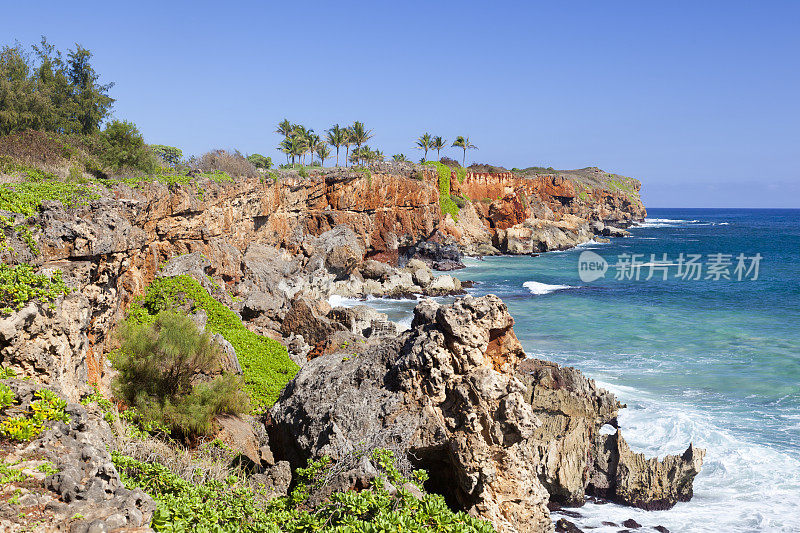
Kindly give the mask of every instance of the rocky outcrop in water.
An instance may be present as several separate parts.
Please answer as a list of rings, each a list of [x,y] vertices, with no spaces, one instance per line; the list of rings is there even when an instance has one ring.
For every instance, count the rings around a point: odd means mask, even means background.
[[[353,359],[336,352],[310,361],[287,387],[272,410],[271,439],[293,464],[301,464],[306,458],[327,455],[341,461],[366,447],[385,446],[398,452],[408,463],[431,470],[431,488],[445,494],[451,503],[492,521],[500,531],[550,531],[552,526],[546,506],[547,494],[536,476],[532,446],[527,446],[538,423],[524,397],[524,385],[513,375],[513,369],[524,354],[512,330],[513,321],[502,302],[493,295],[478,299],[468,297],[443,308],[428,300],[416,308],[412,331],[374,346]],[[373,469],[360,463],[342,482],[363,486]]]
[[[582,505],[588,495],[604,498],[620,503],[650,510],[667,509],[682,501],[691,499],[693,480],[700,470],[705,452],[690,445],[683,455],[646,459],[643,454],[632,452],[617,427],[617,413],[621,406],[613,394],[600,388],[576,369],[557,365],[551,362],[529,359],[519,365],[518,372],[527,386],[526,398],[543,424],[536,429],[535,437],[540,479],[550,494],[551,502],[569,506]],[[617,428],[614,434],[601,433],[602,426]]]
[[[299,466],[308,458],[328,455],[338,461],[349,461],[371,447],[384,446],[393,449],[411,465],[431,471],[431,489],[444,494],[450,503],[492,521],[500,531],[549,531],[553,528],[546,506],[549,500],[569,505],[582,505],[588,486],[597,494],[597,479],[614,480],[615,490],[604,495],[621,502],[658,508],[667,494],[686,494],[703,458],[698,450],[692,458],[639,461],[620,448],[618,455],[595,448],[603,424],[615,424],[619,405],[613,395],[601,389],[576,370],[541,361],[523,361],[524,353],[513,331],[513,321],[502,302],[492,295],[480,298],[465,297],[446,307],[425,300],[416,307],[411,331],[370,346],[356,356],[335,352],[310,361],[286,388],[272,411],[271,440],[285,459]],[[365,485],[375,469],[361,462],[353,465],[336,488]],[[625,478],[623,467],[601,469],[597,465],[618,456],[617,464],[631,469]],[[648,476],[657,476],[659,481],[646,492]],[[635,494],[627,502],[622,494]]]

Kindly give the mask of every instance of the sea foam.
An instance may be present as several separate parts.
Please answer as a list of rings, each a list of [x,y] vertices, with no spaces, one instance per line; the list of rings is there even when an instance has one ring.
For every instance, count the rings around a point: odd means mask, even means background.
[[[576,288],[572,286],[567,285],[547,284],[539,282],[533,281],[528,281],[523,283],[523,287],[529,290],[532,294],[537,295],[544,295],[555,291]]]

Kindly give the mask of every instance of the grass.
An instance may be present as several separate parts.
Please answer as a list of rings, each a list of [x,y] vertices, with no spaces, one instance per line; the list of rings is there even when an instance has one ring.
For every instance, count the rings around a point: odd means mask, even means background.
[[[208,316],[207,328],[210,332],[220,334],[233,346],[244,374],[246,392],[250,395],[253,408],[257,411],[271,407],[276,401],[281,390],[295,375],[300,368],[290,359],[285,347],[277,341],[250,331],[244,325],[241,319],[236,313],[214,298],[192,277],[185,275],[156,279],[148,288],[144,297],[139,301],[133,303],[128,311],[128,316],[140,323],[152,323],[159,311],[173,309],[188,303],[193,310],[204,309]]]

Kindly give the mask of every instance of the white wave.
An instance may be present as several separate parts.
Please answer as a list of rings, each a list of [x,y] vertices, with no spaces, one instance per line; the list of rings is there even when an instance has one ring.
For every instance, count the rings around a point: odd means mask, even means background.
[[[401,319],[394,321],[397,326],[399,331],[406,331],[411,329],[411,325],[413,320],[413,314],[409,314],[409,315]]]
[[[364,302],[358,299],[354,298],[350,298],[339,295],[334,294],[329,297],[328,302],[331,307],[353,307],[358,305],[362,305]]]
[[[537,295],[542,295],[550,293],[555,291],[576,288],[572,286],[567,285],[547,284],[534,281],[528,281],[523,283],[523,287],[529,290],[532,294]]]
[[[656,218],[647,218],[642,222],[634,222],[633,228],[653,228],[676,227],[687,225],[700,226],[715,225],[715,224],[701,221],[696,219],[692,220],[678,219]]]

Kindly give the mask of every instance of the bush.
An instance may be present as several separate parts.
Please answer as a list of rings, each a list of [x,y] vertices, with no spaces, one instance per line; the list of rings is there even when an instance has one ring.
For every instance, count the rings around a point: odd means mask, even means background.
[[[218,347],[214,345],[208,333],[200,333],[190,318],[173,311],[163,311],[156,316],[153,324],[142,324],[127,320],[123,325],[121,350],[112,359],[119,374],[114,384],[115,392],[136,410],[145,423],[162,424],[179,436],[192,437],[210,433],[213,416],[222,413],[238,413],[247,410],[247,399],[241,391],[242,384],[236,376],[225,374],[206,383],[192,384],[198,374],[211,374],[219,370],[221,353]]]
[[[103,163],[118,173],[125,169],[136,170],[148,173],[154,173],[158,167],[155,155],[151,149],[146,145],[142,136],[135,124],[125,121],[114,120],[108,124],[100,135],[103,145],[101,159]]]
[[[170,166],[175,167],[179,165],[183,156],[182,150],[176,147],[161,145],[150,145],[150,148],[158,158],[159,158],[166,164]]]
[[[452,168],[460,168],[461,166],[462,165],[455,160],[446,156],[442,156],[440,159],[440,163]]]
[[[16,161],[24,162],[29,165],[41,164],[50,165],[57,165],[71,158],[76,152],[72,147],[58,139],[55,134],[49,134],[41,131],[27,130],[5,136],[0,136],[0,156],[7,156]]]
[[[256,168],[261,169],[268,170],[272,168],[272,161],[270,157],[267,157],[257,153],[249,155],[246,159]]]
[[[28,441],[39,435],[48,421],[60,421],[66,423],[70,423],[70,416],[65,413],[67,402],[48,389],[40,389],[33,394],[37,399],[30,403],[30,414],[25,414],[3,420],[0,424],[0,436],[19,441]]]
[[[161,311],[174,309],[189,303],[192,311],[202,308],[208,315],[208,330],[222,335],[233,347],[244,373],[245,389],[250,396],[253,406],[257,409],[269,408],[273,405],[284,386],[294,377],[299,367],[291,360],[285,347],[273,339],[254,333],[246,328],[237,314],[214,298],[194,279],[189,276],[182,275],[168,278],[158,278],[151,283],[143,299],[129,308],[128,313],[129,319],[142,323],[151,323]]]
[[[204,172],[218,172],[225,173],[234,177],[256,177],[259,175],[255,166],[238,151],[230,152],[223,150],[214,150],[204,154],[194,162],[194,167]]]

